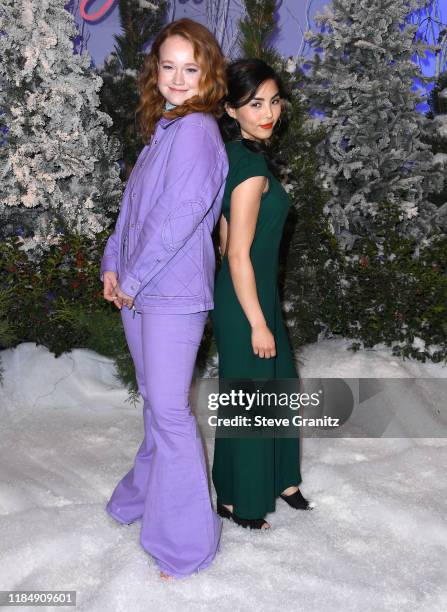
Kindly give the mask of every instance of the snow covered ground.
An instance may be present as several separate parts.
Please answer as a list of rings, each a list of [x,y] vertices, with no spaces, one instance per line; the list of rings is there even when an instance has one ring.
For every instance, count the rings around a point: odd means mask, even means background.
[[[163,584],[152,560],[139,545],[139,524],[118,525],[103,510],[114,487],[130,466],[142,436],[141,404],[134,406],[126,402],[127,394],[115,379],[112,361],[88,350],[75,350],[56,359],[45,348],[27,343],[1,353],[5,384],[0,389],[0,590],[77,590],[77,610],[99,611],[228,611],[232,612],[294,610],[305,612],[447,611],[447,551],[446,492],[447,440],[443,437],[405,437],[405,419],[399,418],[398,437],[303,438],[302,492],[317,505],[311,512],[295,512],[279,499],[276,512],[267,516],[273,527],[269,532],[251,532],[224,521],[220,553],[210,568],[187,579]],[[300,356],[301,377],[398,377],[412,379],[447,378],[447,366],[396,359],[385,349],[353,353],[346,351],[347,341],[334,339],[305,347]],[[417,380],[410,389],[424,402],[417,421],[431,426],[445,424],[446,397],[440,400],[439,388],[433,395]],[[212,457],[212,439],[207,437],[208,457]]]

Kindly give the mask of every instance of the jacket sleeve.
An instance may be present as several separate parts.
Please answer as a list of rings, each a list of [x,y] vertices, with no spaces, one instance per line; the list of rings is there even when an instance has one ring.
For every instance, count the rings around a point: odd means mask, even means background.
[[[126,190],[124,191],[123,197],[120,211],[116,222],[114,231],[109,237],[107,241],[101,261],[100,268],[100,280],[103,281],[103,275],[105,271],[112,271],[118,274],[118,266],[119,236],[120,229],[126,214],[127,203]]]
[[[212,205],[226,177],[226,169],[224,151],[203,126],[197,123],[181,122],[173,139],[166,170],[163,191],[146,217],[136,244],[119,280],[122,291],[133,298],[175,255],[192,235]]]

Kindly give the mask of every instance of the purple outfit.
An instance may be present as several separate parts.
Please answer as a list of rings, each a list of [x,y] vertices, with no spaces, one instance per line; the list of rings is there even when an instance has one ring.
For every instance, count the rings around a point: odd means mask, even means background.
[[[213,291],[215,259],[211,233],[220,215],[228,164],[225,148],[215,119],[210,114],[192,113],[184,117],[170,120],[160,118],[150,143],[144,147],[128,180],[115,230],[108,240],[101,263],[101,280],[103,271],[117,271],[123,292],[135,298],[135,305],[141,312],[183,313],[213,309]]]
[[[209,309],[213,308],[213,286],[215,261],[211,233],[219,216],[228,167],[226,153],[215,119],[209,114],[193,113],[173,120],[160,119],[150,143],[143,149],[129,178],[115,230],[108,240],[101,264],[101,279],[105,271],[116,271],[122,291],[134,297],[137,315],[124,306],[121,313],[127,341],[134,363],[139,390],[144,400],[143,412],[145,435],[130,470],[117,485],[107,505],[107,512],[119,522],[130,523],[141,517],[140,543],[155,559],[161,570],[178,578],[208,567],[217,552],[222,525],[211,505],[203,448],[188,398],[195,360]]]

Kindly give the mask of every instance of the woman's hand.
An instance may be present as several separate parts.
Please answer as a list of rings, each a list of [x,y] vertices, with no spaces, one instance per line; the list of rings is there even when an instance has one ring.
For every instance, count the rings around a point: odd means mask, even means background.
[[[266,324],[262,324],[252,328],[252,346],[255,354],[262,358],[270,358],[276,356],[276,350],[274,337]]]
[[[104,287],[103,292],[103,297],[108,301],[115,301],[116,297],[115,293],[115,289],[118,283],[116,273],[111,271],[106,271],[103,275],[103,283]]]
[[[121,308],[124,303],[129,309],[133,307],[134,298],[122,292],[118,283],[116,287],[115,288],[115,294],[121,305],[119,307]]]
[[[134,298],[122,292],[119,286],[118,280],[115,272],[110,271],[106,271],[103,275],[104,290],[103,292],[104,298],[108,301],[113,301],[120,310],[125,303],[130,309],[133,305]]]

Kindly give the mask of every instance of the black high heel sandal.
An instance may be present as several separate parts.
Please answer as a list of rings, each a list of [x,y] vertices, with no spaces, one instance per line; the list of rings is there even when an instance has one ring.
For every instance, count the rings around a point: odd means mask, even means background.
[[[308,500],[304,498],[299,488],[295,493],[285,496],[287,495],[280,494],[281,499],[283,499],[290,506],[295,509],[308,510],[312,510],[313,507],[310,504]]]
[[[255,519],[246,519],[239,517],[224,506],[217,500],[217,512],[221,517],[226,518],[245,528],[256,529],[262,529],[266,522],[263,518]]]

